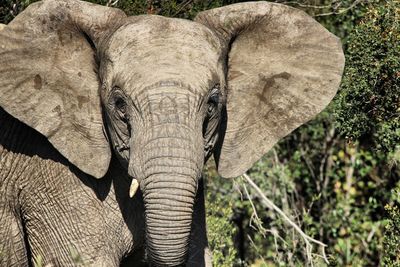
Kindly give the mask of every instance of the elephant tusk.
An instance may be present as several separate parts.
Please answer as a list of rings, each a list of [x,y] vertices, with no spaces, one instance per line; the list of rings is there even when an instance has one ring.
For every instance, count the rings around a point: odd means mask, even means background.
[[[136,179],[132,179],[132,180],[130,188],[129,193],[130,198],[134,198],[133,197],[137,191],[137,190],[139,186],[139,185],[138,181]]]
[[[6,26],[5,24],[1,24],[0,22],[0,31],[4,29]]]

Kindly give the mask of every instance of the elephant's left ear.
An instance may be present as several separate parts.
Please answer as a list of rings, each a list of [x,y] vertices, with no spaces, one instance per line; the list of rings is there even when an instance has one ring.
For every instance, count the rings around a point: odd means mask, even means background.
[[[30,5],[12,21],[0,31],[0,106],[14,117],[46,136],[54,147],[73,164],[83,171],[95,177],[100,178],[107,172],[111,156],[109,144],[103,132],[103,126],[99,92],[100,82],[97,73],[97,64],[95,57],[98,48],[109,32],[125,19],[126,15],[120,10],[77,0],[44,0]]]
[[[224,44],[227,63],[227,112],[224,136],[216,150],[215,157],[220,175],[224,177],[235,177],[244,173],[278,141],[296,128],[314,117],[331,101],[339,86],[344,65],[344,58],[340,41],[317,22],[302,11],[280,4],[264,2],[250,2],[231,5],[199,13],[195,21],[203,24],[215,32]]]

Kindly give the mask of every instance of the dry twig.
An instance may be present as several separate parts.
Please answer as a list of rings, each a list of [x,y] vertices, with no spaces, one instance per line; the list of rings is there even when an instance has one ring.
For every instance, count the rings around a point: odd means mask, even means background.
[[[318,10],[322,11],[327,9],[333,11],[316,14],[312,16],[317,17],[335,15],[344,13],[352,9],[358,5],[363,3],[367,3],[371,0],[356,0],[347,7],[343,8],[341,8],[343,3],[343,1],[338,1],[334,0],[328,5],[318,5],[308,4],[309,1],[305,1],[301,2],[297,1],[278,1],[279,3],[292,5],[304,8]]]
[[[252,224],[253,220],[260,231],[264,238],[265,238],[265,233],[268,231],[262,226],[262,222],[258,215],[257,211],[249,193],[246,186],[244,185],[243,187],[247,198],[249,201],[252,208],[253,212],[250,219],[250,227],[255,228],[253,229],[257,230]]]
[[[182,3],[178,10],[174,13],[176,14],[173,14],[173,17],[177,16],[181,11],[189,5],[192,1],[193,0],[189,0],[187,1]]]
[[[283,217],[284,221],[285,221],[295,229],[300,235],[304,241],[306,245],[306,249],[308,261],[310,262],[311,266],[313,266],[312,255],[312,244],[314,243],[320,246],[322,250],[322,256],[321,256],[328,265],[329,263],[325,253],[325,248],[327,245],[309,236],[305,233],[302,230],[299,226],[295,223],[278,207],[270,200],[268,199],[262,191],[252,180],[247,174],[244,174],[243,176],[247,182],[251,185],[258,194],[267,205],[270,209],[271,208]]]
[[[338,10],[340,9],[331,12],[323,13],[315,15],[315,17],[328,16],[332,15],[336,15],[344,13],[352,9],[356,6],[362,3],[368,3],[368,0],[355,0],[349,7],[342,9]]]
[[[117,4],[119,0],[113,0],[115,1],[111,0],[108,0],[107,4],[105,5],[108,6],[112,6],[112,7],[117,5]]]

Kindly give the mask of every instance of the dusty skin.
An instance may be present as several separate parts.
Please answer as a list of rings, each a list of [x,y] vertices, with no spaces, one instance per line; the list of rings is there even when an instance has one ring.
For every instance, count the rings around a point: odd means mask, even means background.
[[[202,12],[192,21],[148,15],[128,17],[120,10],[79,1],[44,0],[31,5],[6,26],[0,26],[0,238],[0,266],[27,266],[35,259],[40,259],[44,266],[73,266],[79,264],[76,258],[90,266],[148,265],[157,266],[211,266],[211,256],[207,248],[202,173],[204,162],[213,154],[221,177],[231,178],[242,174],[280,139],[319,113],[332,99],[340,83],[344,62],[340,41],[305,13],[287,6],[265,2],[247,2]]]

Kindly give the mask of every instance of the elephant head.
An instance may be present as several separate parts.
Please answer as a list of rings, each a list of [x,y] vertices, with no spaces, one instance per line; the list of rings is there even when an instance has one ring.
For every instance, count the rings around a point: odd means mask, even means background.
[[[242,3],[202,12],[192,21],[146,15],[129,18],[120,10],[79,1],[46,0],[31,5],[0,32],[0,106],[13,116],[44,135],[63,156],[82,171],[96,178],[102,178],[108,169],[112,152],[116,155],[131,177],[138,182],[143,193],[146,210],[146,233],[149,258],[155,265],[174,266],[182,264],[185,260],[189,239],[194,201],[204,162],[213,154],[221,176],[229,178],[241,175],[280,139],[321,111],[332,99],[339,85],[344,63],[344,58],[339,40],[302,11],[284,5],[264,2]]]

